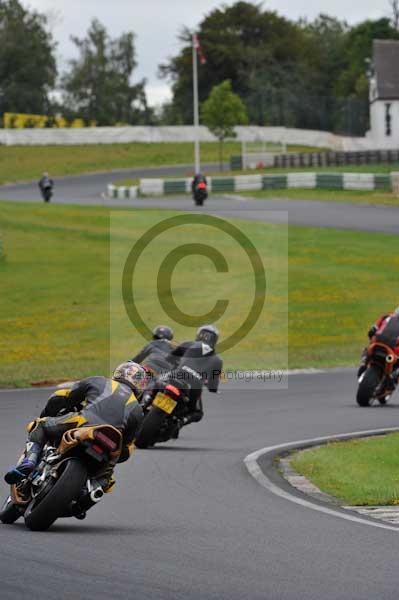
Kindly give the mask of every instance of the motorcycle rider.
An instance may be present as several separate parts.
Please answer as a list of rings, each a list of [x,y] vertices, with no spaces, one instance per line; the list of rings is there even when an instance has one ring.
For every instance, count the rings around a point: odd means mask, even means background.
[[[165,359],[170,353],[173,348],[171,341],[174,335],[172,329],[163,325],[159,325],[153,329],[153,339],[147,344],[130,360],[128,361],[141,364],[148,372],[148,385],[159,374],[165,371],[169,371],[173,365]],[[82,408],[81,403],[76,401],[81,397],[75,393],[75,389],[80,385],[79,381],[64,384],[52,393],[40,415],[41,418],[46,417],[55,417],[73,411],[78,411]],[[141,391],[138,395],[138,400],[141,401]]]
[[[204,384],[211,393],[217,393],[223,366],[223,362],[215,350],[219,337],[219,332],[214,325],[204,325],[198,329],[195,341],[184,342],[176,347],[169,355],[168,361],[175,361],[176,366],[173,370],[160,376],[158,380],[152,387],[152,399],[157,391],[170,379],[177,382],[181,382],[186,389],[189,397],[188,414],[178,422],[172,437],[177,438],[181,428],[191,423],[200,421],[203,417],[202,392]]]
[[[134,439],[136,431],[143,418],[143,411],[136,397],[147,384],[147,373],[141,366],[133,362],[124,362],[116,368],[111,379],[100,376],[87,378],[75,383],[66,397],[72,411],[62,416],[38,418],[28,425],[28,439],[25,452],[19,463],[8,471],[3,479],[9,484],[17,483],[30,474],[35,468],[38,463],[42,450],[46,442],[50,440],[58,443],[65,432],[72,428],[106,423],[112,425],[122,432],[122,449],[118,462],[124,462],[129,458],[134,449]],[[112,464],[103,477],[97,480],[105,492],[111,491],[113,484],[113,468]],[[80,406],[78,411],[73,409]]]
[[[194,177],[191,184],[191,189],[193,194],[194,194],[199,183],[205,183],[203,184],[207,185],[207,180],[205,176],[201,173],[197,173]]]
[[[142,365],[153,374],[156,375],[166,370],[170,370],[171,366],[172,366],[166,359],[174,348],[172,342],[174,335],[173,330],[169,327],[164,325],[160,325],[154,328],[152,340],[143,347],[131,360]]]
[[[399,306],[392,312],[381,316],[370,328],[368,332],[368,335],[370,342],[372,341],[384,343],[394,348],[399,345]],[[398,384],[399,376],[399,360],[394,367],[388,391],[393,392]],[[363,351],[361,358],[361,364],[358,371],[358,377],[360,377],[367,367],[367,359],[368,355],[366,346]]]
[[[45,202],[49,202],[52,194],[52,191],[54,184],[53,180],[50,178],[48,173],[44,172],[41,178],[38,183],[43,199]]]

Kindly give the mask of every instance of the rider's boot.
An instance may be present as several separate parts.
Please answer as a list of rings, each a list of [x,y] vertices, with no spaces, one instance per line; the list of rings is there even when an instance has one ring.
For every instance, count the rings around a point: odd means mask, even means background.
[[[4,477],[5,480],[9,485],[17,483],[29,475],[35,468],[38,462],[42,448],[41,444],[34,442],[27,442],[26,449],[23,458],[18,464],[7,472]]]

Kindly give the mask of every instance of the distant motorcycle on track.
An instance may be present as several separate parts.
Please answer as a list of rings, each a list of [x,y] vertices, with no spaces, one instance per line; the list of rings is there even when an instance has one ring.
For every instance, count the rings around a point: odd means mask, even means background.
[[[45,172],[42,177],[38,183],[39,188],[41,192],[42,197],[45,203],[49,203],[53,195],[53,191],[54,183],[52,179],[49,176],[47,172]]]
[[[201,175],[202,174],[197,174],[194,178],[192,184],[192,193],[194,201],[197,206],[202,206],[208,197],[207,181],[205,176]]]

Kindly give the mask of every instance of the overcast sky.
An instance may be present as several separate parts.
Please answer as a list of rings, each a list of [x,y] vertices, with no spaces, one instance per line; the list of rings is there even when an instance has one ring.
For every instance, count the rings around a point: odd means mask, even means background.
[[[49,0],[21,0],[24,5],[50,15],[51,26],[54,37],[58,43],[58,63],[61,71],[68,59],[75,56],[75,47],[69,39],[70,35],[84,36],[93,17],[98,18],[106,27],[112,38],[126,31],[133,31],[136,35],[136,48],[138,56],[138,67],[133,74],[136,80],[146,77],[148,83],[146,89],[150,104],[160,103],[169,96],[168,84],[157,77],[157,66],[171,56],[177,54],[180,47],[176,36],[183,25],[193,28],[200,23],[206,14],[221,6],[234,4],[236,0]],[[268,0],[263,3],[264,8],[274,10],[291,19],[302,17],[313,18],[322,12],[345,19],[352,24],[368,18],[378,18],[390,15],[389,0],[318,0],[311,3],[304,0]]]

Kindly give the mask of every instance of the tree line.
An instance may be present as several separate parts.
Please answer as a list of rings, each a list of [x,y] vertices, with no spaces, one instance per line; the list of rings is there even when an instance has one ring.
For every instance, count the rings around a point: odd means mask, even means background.
[[[361,135],[368,129],[368,74],[373,39],[399,39],[398,26],[399,11],[397,0],[388,0],[392,8],[392,19],[367,20],[353,27],[334,17],[322,14],[313,20],[292,21],[262,6],[243,1],[215,9],[205,16],[197,28],[206,62],[199,67],[199,87],[200,101],[205,102],[214,87],[229,79],[233,91],[241,98],[251,123],[261,125],[281,125],[325,130]],[[148,106],[144,80],[132,83],[137,61],[134,32],[127,32],[116,38],[111,38],[103,24],[94,18],[84,38],[72,37],[78,57],[70,61],[65,73],[58,73],[55,56],[56,43],[50,33],[46,16],[22,6],[19,0],[0,0],[0,113],[15,112],[52,115],[61,114],[65,119],[81,118],[88,122],[95,121],[99,125],[132,124],[189,124],[193,121],[191,31],[185,27],[179,35],[182,50],[159,67],[159,75],[171,83],[173,94],[172,101],[156,109]]]

